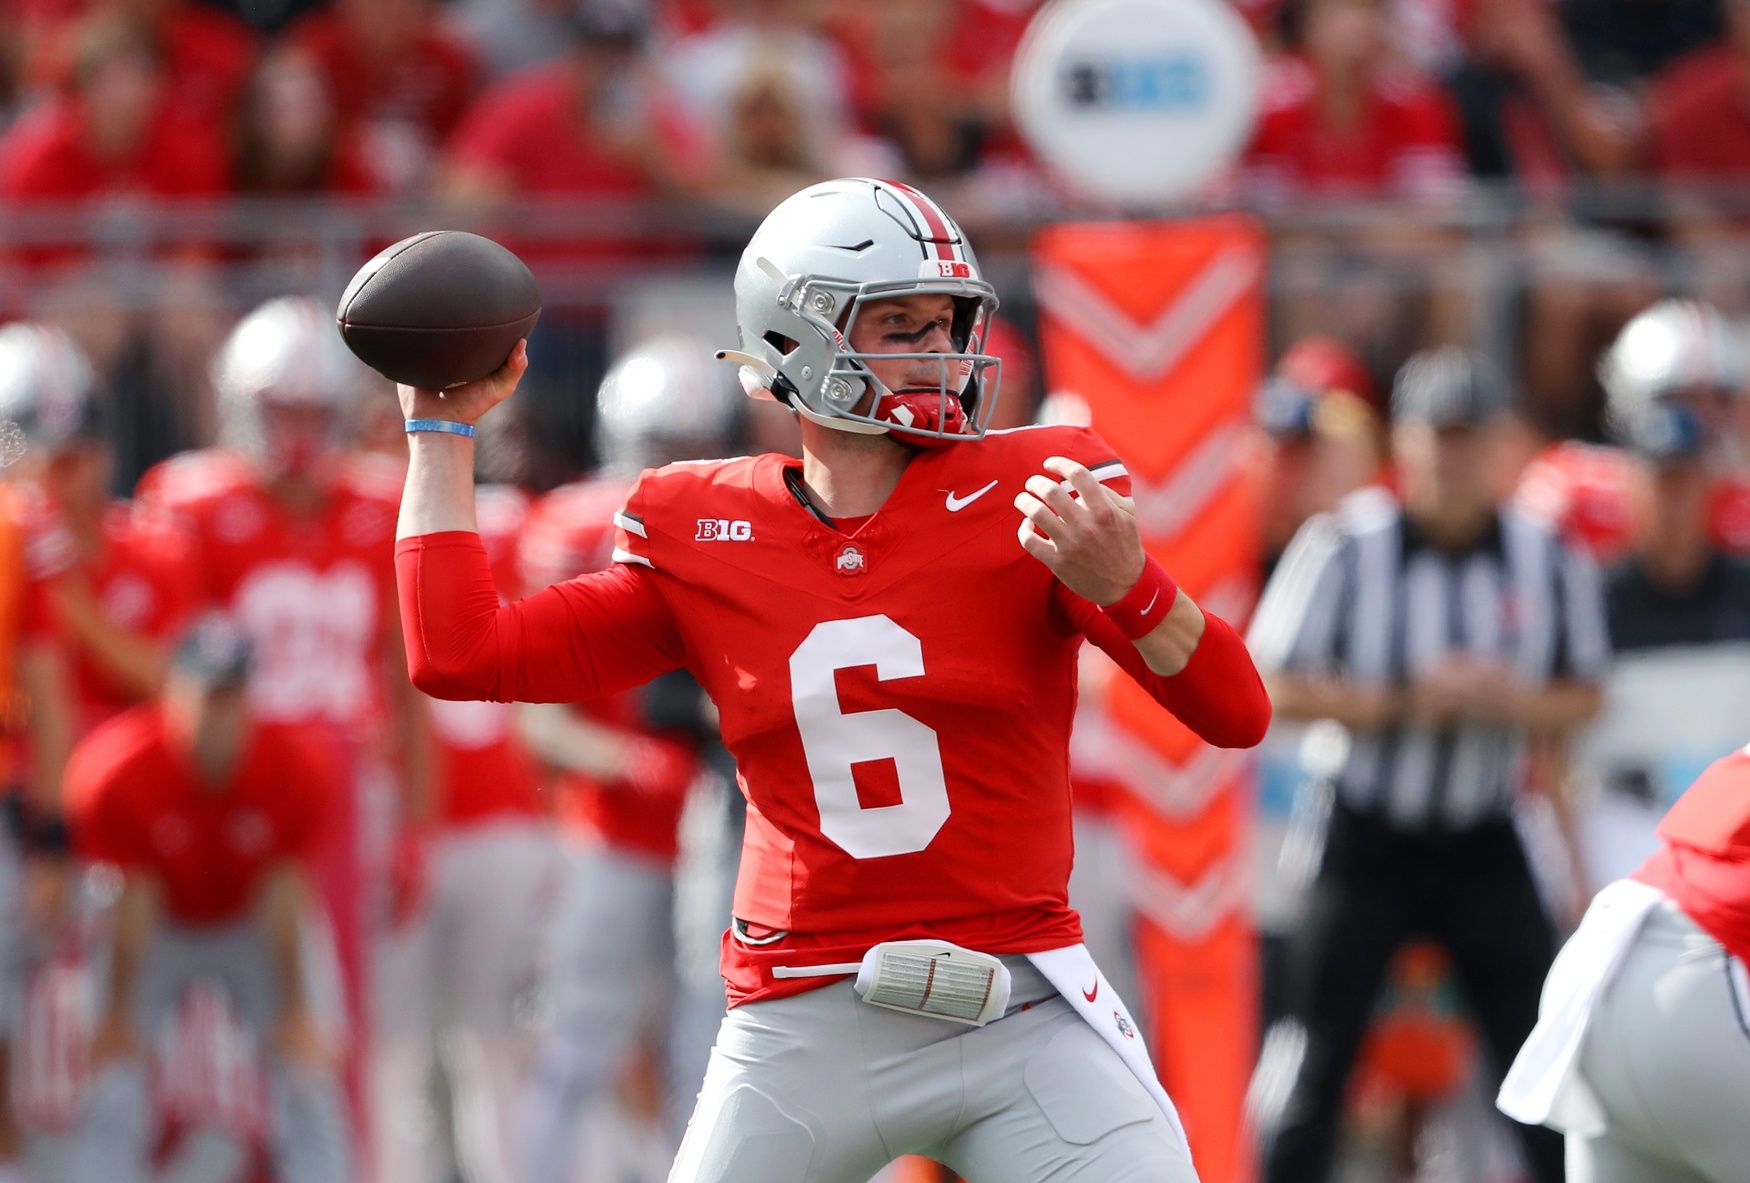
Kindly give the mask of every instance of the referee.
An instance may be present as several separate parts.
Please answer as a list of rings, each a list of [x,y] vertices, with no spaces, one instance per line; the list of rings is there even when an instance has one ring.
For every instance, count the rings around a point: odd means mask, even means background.
[[[1392,452],[1400,493],[1366,488],[1302,527],[1268,586],[1253,625],[1252,647],[1280,718],[1335,720],[1348,731],[1348,746],[1335,777],[1322,861],[1287,953],[1288,1015],[1271,1029],[1254,1087],[1266,1183],[1322,1183],[1330,1175],[1344,1091],[1389,959],[1408,939],[1431,938],[1450,951],[1458,984],[1480,1028],[1495,1086],[1534,1024],[1554,939],[1512,819],[1521,761],[1530,736],[1564,732],[1594,715],[1609,654],[1599,579],[1588,561],[1531,521],[1502,506],[1500,455],[1510,402],[1504,381],[1486,359],[1450,347],[1412,357],[1394,383]],[[1562,1179],[1562,1142],[1547,1131],[1519,1125],[1516,1129],[1536,1181]]]

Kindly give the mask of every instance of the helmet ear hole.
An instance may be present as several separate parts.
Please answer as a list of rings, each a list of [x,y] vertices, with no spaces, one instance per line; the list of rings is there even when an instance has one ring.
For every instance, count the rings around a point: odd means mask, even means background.
[[[787,358],[798,348],[798,342],[773,330],[769,330],[762,335],[762,340],[776,351],[780,357]],[[791,403],[798,392],[794,384],[779,367],[770,384],[773,394],[786,403]]]

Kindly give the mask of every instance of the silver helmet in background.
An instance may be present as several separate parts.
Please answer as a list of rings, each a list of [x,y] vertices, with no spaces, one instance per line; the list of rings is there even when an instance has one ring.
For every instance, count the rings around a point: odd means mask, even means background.
[[[733,445],[742,397],[730,373],[714,361],[711,349],[699,339],[683,333],[664,333],[646,339],[620,356],[606,374],[597,391],[595,438],[602,469],[626,475],[679,460],[723,457]]]
[[[211,372],[217,402],[219,442],[253,460],[269,477],[300,469],[312,461],[311,448],[335,449],[347,444],[354,419],[353,410],[368,390],[384,383],[348,351],[327,308],[302,297],[280,297],[262,304],[238,322],[217,353]],[[309,429],[298,433],[269,428],[267,420],[277,411],[299,416]]]
[[[50,454],[79,439],[98,438],[101,434],[100,407],[96,395],[96,378],[88,359],[71,337],[59,328],[39,323],[17,322],[0,327],[0,467],[16,462],[28,449]]]

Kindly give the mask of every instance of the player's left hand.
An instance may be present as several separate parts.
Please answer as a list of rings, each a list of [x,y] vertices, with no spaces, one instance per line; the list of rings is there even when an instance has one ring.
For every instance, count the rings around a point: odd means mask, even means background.
[[[1022,548],[1046,566],[1071,590],[1102,607],[1120,600],[1140,579],[1146,560],[1132,501],[1097,481],[1085,466],[1065,457],[1049,457],[1042,466],[1055,477],[1036,473],[1013,501],[1023,518],[1017,534]]]

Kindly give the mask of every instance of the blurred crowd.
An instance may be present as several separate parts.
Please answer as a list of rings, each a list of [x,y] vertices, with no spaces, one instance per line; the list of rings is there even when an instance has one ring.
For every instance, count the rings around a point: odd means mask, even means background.
[[[266,294],[323,287],[310,259],[325,248],[356,266],[384,228],[471,224],[506,239],[543,270],[551,302],[573,306],[564,356],[586,386],[606,368],[601,290],[618,276],[722,260],[776,199],[817,178],[860,173],[901,177],[940,196],[991,256],[1020,245],[1042,217],[1120,212],[1087,202],[1033,158],[1009,119],[1008,70],[1035,0],[899,0],[879,5],[793,0],[22,0],[0,9],[0,195],[9,241],[0,315],[48,316],[69,325],[105,375],[159,413],[140,416],[145,461],[212,435],[201,397],[206,362],[226,324]],[[1675,288],[1742,312],[1750,286],[1740,180],[1750,173],[1750,10],[1732,0],[1249,0],[1240,7],[1266,49],[1255,135],[1240,160],[1192,204],[1260,212],[1275,235],[1276,348],[1314,331],[1344,339],[1382,382],[1418,347],[1481,343],[1504,355],[1541,430],[1596,437],[1601,403],[1589,361],[1636,309]],[[1025,330],[1027,295],[1008,295]]]

